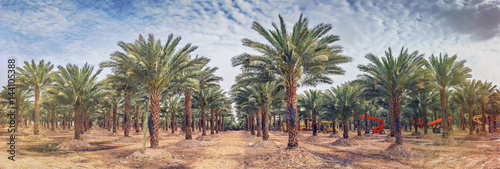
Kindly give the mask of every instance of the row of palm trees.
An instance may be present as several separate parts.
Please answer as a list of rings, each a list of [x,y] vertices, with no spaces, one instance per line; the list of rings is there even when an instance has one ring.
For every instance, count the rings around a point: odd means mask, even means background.
[[[25,61],[23,67],[18,68],[16,87],[16,104],[29,103],[30,94],[34,94],[34,134],[39,135],[40,97],[45,111],[51,112],[52,130],[54,130],[55,117],[56,111],[64,111],[73,110],[74,132],[74,139],[81,139],[81,135],[95,122],[110,130],[113,125],[113,133],[117,132],[118,122],[117,113],[119,108],[124,108],[123,121],[124,137],[130,136],[131,122],[131,107],[135,108],[135,122],[136,132],[139,132],[139,122],[141,111],[143,119],[150,119],[151,148],[159,148],[160,111],[163,110],[163,118],[166,124],[168,118],[167,113],[171,114],[171,126],[177,126],[176,116],[179,111],[184,110],[181,120],[186,139],[192,139],[192,134],[195,118],[192,112],[193,108],[201,112],[199,126],[204,130],[202,135],[206,135],[206,111],[210,111],[210,126],[211,134],[222,130],[226,119],[231,119],[231,112],[230,101],[218,84],[223,79],[214,74],[217,68],[206,67],[210,59],[203,57],[193,57],[189,55],[198,47],[188,44],[181,48],[177,49],[181,38],[170,35],[164,45],[151,34],[145,39],[141,34],[138,39],[132,43],[119,42],[118,44],[123,51],[117,51],[111,54],[110,60],[100,63],[100,69],[94,70],[93,66],[86,64],[82,67],[72,64],[60,66],[55,71],[52,63],[41,60],[37,64],[33,59],[30,63]],[[101,72],[103,68],[111,68],[112,73],[100,82],[97,77]],[[72,120],[69,113],[64,113],[63,126]],[[4,88],[2,95],[4,99],[8,99],[8,89]],[[24,112],[17,110],[20,121]],[[17,104],[15,108],[23,108]]]
[[[457,55],[451,56],[446,54],[437,56],[431,55],[428,60],[417,51],[410,52],[403,47],[400,52],[394,54],[390,47],[382,58],[370,53],[365,56],[369,63],[357,66],[361,72],[357,79],[325,91],[323,97],[319,99],[320,92],[314,90],[306,91],[305,95],[297,97],[296,91],[298,86],[314,86],[321,83],[331,84],[333,81],[329,75],[343,75],[344,71],[338,64],[350,62],[352,58],[341,55],[342,48],[332,43],[339,41],[339,36],[326,34],[332,29],[332,25],[322,23],[310,28],[308,24],[308,20],[301,15],[298,21],[294,24],[292,32],[288,32],[283,18],[279,16],[279,24],[273,23],[271,29],[266,29],[257,22],[253,23],[252,28],[268,42],[264,43],[244,38],[242,44],[255,50],[259,54],[252,54],[244,53],[232,58],[232,64],[241,68],[242,72],[236,79],[236,83],[232,88],[232,98],[236,105],[238,115],[253,125],[255,116],[257,123],[257,136],[259,136],[261,125],[266,140],[268,108],[277,108],[281,111],[286,111],[286,125],[289,133],[288,148],[298,147],[297,132],[300,126],[298,117],[300,110],[310,112],[314,123],[317,115],[323,111],[332,116],[341,118],[347,131],[346,121],[353,114],[365,113],[382,99],[384,104],[376,106],[389,110],[390,136],[396,137],[395,144],[401,145],[403,142],[401,134],[402,122],[401,114],[403,100],[417,100],[424,114],[424,118],[427,122],[427,107],[432,93],[437,93],[439,97],[441,117],[446,117],[450,114],[447,101],[452,95],[454,101],[469,113],[473,111],[479,103],[482,107],[483,118],[488,97],[492,95],[495,87],[489,82],[484,82],[466,79],[471,78],[471,69],[465,66],[465,60],[457,60]],[[443,120],[443,138],[449,138],[448,122]],[[472,114],[469,114],[469,120],[472,126]],[[282,102],[286,102],[286,107],[282,108]],[[465,95],[467,89],[472,92]],[[317,135],[315,130],[312,135]]]

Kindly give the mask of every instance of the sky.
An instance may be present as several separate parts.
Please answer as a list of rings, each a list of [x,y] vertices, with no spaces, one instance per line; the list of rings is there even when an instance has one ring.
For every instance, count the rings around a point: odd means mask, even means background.
[[[363,57],[370,52],[380,57],[389,47],[398,52],[403,46],[411,51],[417,50],[427,58],[440,53],[458,56],[459,60],[467,60],[466,66],[472,68],[473,79],[489,81],[496,85],[500,84],[500,7],[500,1],[474,0],[461,1],[457,0],[372,0],[337,0],[333,1],[303,0],[290,1],[286,0],[251,0],[200,1],[192,0],[164,1],[157,0],[147,1],[104,0],[96,1],[76,1],[58,0],[32,1],[0,0],[0,85],[7,85],[7,60],[11,58],[16,59],[17,67],[22,66],[24,61],[39,60],[43,59],[57,65],[76,64],[82,67],[86,62],[97,67],[99,63],[108,60],[111,53],[121,51],[116,42],[133,42],[140,35],[152,34],[164,42],[171,33],[182,38],[180,47],[190,43],[199,47],[192,54],[211,58],[210,66],[220,68],[215,74],[224,78],[220,85],[225,91],[229,91],[235,76],[240,73],[239,68],[231,66],[230,58],[246,52],[256,54],[252,49],[242,46],[241,39],[245,38],[265,42],[251,27],[254,20],[270,30],[272,22],[279,23],[278,15],[281,14],[290,30],[301,14],[308,18],[310,28],[320,23],[332,24],[333,28],[328,34],[340,35],[340,40],[334,44],[344,47],[342,54],[352,57],[352,62],[340,65],[346,71],[345,75],[333,76],[334,84],[317,86],[318,89],[325,89],[356,78],[360,73],[357,66],[369,62]],[[102,79],[112,71],[106,68],[98,78]],[[298,94],[306,88],[299,88]]]

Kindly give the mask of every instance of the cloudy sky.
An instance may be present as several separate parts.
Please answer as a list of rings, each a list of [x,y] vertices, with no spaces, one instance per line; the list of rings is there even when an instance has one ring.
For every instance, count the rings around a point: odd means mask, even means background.
[[[473,79],[487,80],[499,85],[500,79],[500,1],[474,0],[465,1],[443,0],[415,0],[354,1],[350,0],[320,1],[299,0],[295,1],[281,0],[259,0],[193,1],[189,0],[169,1],[133,1],[119,0],[81,1],[83,2],[58,0],[42,1],[26,1],[0,0],[0,64],[2,68],[0,75],[0,85],[5,85],[7,80],[6,74],[7,58],[15,58],[21,67],[23,61],[44,59],[57,65],[76,64],[82,66],[87,62],[95,66],[109,58],[109,54],[121,49],[116,45],[118,41],[131,42],[141,34],[153,33],[155,37],[165,40],[170,33],[183,38],[181,44],[191,43],[200,47],[193,53],[213,59],[209,65],[220,67],[216,74],[223,77],[222,87],[227,91],[234,82],[234,77],[239,73],[239,69],[231,67],[230,58],[245,52],[254,53],[251,49],[241,46],[241,39],[246,37],[256,40],[262,41],[258,34],[250,28],[253,21],[261,23],[264,27],[271,28],[271,22],[278,22],[278,14],[282,14],[290,29],[302,13],[309,18],[311,27],[319,23],[333,24],[333,29],[329,33],[339,35],[341,39],[337,44],[344,47],[343,54],[353,58],[353,62],[341,66],[346,70],[346,75],[334,77],[335,85],[355,78],[359,73],[356,65],[368,63],[364,57],[368,52],[380,56],[390,47],[397,51],[403,46],[408,47],[410,51],[417,50],[429,57],[432,54],[447,53],[468,61],[466,65],[473,69]],[[106,69],[100,77],[102,79],[111,71]],[[327,89],[330,85],[320,85],[320,89]]]

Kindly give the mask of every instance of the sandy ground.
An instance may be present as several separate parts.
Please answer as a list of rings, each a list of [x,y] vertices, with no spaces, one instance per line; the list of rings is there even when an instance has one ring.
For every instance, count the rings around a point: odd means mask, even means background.
[[[75,151],[57,149],[56,146],[73,138],[73,131],[67,130],[63,131],[59,129],[54,132],[44,128],[41,132],[43,136],[36,137],[30,134],[32,129],[24,128],[16,138],[16,161],[8,161],[8,145],[10,133],[7,133],[7,128],[1,128],[0,133],[0,150],[0,168],[286,168],[286,165],[268,160],[272,154],[286,148],[288,134],[271,130],[269,142],[261,142],[262,138],[253,136],[247,131],[232,131],[222,132],[211,137],[208,130],[209,139],[195,140],[188,145],[185,141],[183,133],[177,132],[173,134],[169,131],[162,131],[160,135],[160,146],[166,146],[175,153],[175,159],[167,161],[149,160],[134,160],[126,157],[142,148],[142,132],[138,134],[131,130],[132,138],[123,140],[123,131],[119,130],[115,135],[108,131],[100,128],[91,129],[83,135],[83,139],[95,148]],[[331,144],[339,138],[328,134],[318,133],[318,137],[311,137],[311,132],[301,131],[299,137],[299,145],[321,162],[320,166],[300,167],[304,168],[500,168],[500,136],[499,132],[480,137],[474,141],[465,140],[466,131],[456,131],[450,135],[455,139],[454,144],[439,145],[440,134],[429,133],[425,138],[411,136],[409,131],[403,133],[405,140],[404,145],[410,148],[417,155],[409,158],[392,157],[383,151],[392,143],[383,141],[387,135],[374,134],[352,139],[352,146],[335,146]],[[193,138],[199,137],[202,133],[195,130]],[[350,131],[350,138],[356,136],[355,131]],[[149,137],[146,145],[149,146]],[[293,164],[287,166],[294,168]]]

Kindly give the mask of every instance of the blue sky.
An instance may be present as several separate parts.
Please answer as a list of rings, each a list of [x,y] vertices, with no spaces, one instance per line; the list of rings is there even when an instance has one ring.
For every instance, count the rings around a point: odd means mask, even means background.
[[[16,58],[20,67],[22,61],[41,60],[50,61],[56,65],[76,64],[82,66],[87,62],[95,66],[109,58],[109,54],[121,49],[116,45],[118,41],[131,42],[141,34],[153,33],[155,37],[165,40],[170,33],[183,38],[181,44],[191,43],[199,47],[193,54],[207,57],[213,59],[209,65],[220,67],[216,74],[223,77],[222,87],[227,91],[234,82],[234,77],[239,73],[239,69],[231,67],[230,58],[244,52],[256,53],[241,45],[241,39],[247,37],[255,40],[264,41],[250,28],[253,21],[261,23],[264,27],[271,28],[271,22],[278,22],[278,14],[282,15],[290,28],[302,13],[309,18],[311,27],[319,23],[328,23],[334,25],[330,33],[339,35],[341,39],[337,44],[344,47],[343,54],[353,58],[353,62],[341,66],[347,71],[345,76],[334,76],[335,85],[355,78],[359,73],[356,65],[368,63],[364,56],[369,52],[381,57],[388,46],[398,51],[402,46],[408,47],[410,51],[418,50],[428,58],[431,54],[447,53],[451,55],[457,54],[459,58],[467,60],[466,65],[473,69],[473,79],[492,81],[496,85],[500,84],[500,43],[500,1],[471,0],[467,1],[441,0],[404,1],[398,0],[376,1],[354,1],[350,0],[322,1],[298,1],[277,0],[243,1],[245,0],[209,1],[180,0],[176,1],[112,1],[108,0],[96,1],[66,1],[60,0],[40,1],[22,1],[0,0],[0,64],[2,68],[0,75],[0,85],[6,85],[6,63],[8,58]],[[111,71],[106,69],[100,76],[101,80]],[[327,89],[331,85],[320,85],[320,89]]]

